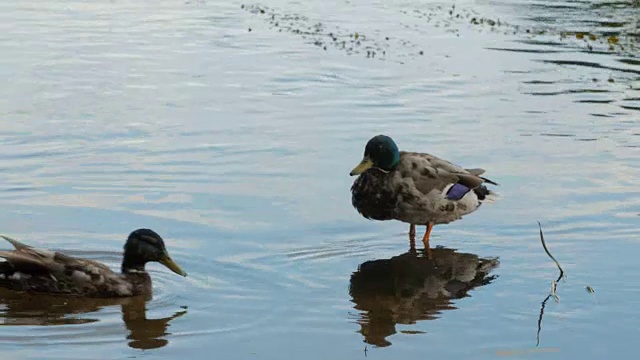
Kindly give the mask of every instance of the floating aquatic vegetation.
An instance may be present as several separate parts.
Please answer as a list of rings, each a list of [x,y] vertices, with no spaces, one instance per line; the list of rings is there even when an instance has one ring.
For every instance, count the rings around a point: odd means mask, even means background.
[[[271,29],[292,34],[299,36],[307,42],[324,50],[338,50],[350,55],[363,55],[370,59],[387,60],[393,60],[400,63],[405,63],[399,58],[423,55],[423,50],[416,50],[416,45],[407,40],[386,36],[382,38],[366,35],[361,32],[343,28],[319,21],[313,20],[306,16],[298,14],[282,12],[276,9],[256,4],[250,5],[242,4],[241,8],[257,16],[261,16],[269,24]],[[392,44],[395,50],[393,56],[389,54]]]
[[[440,6],[419,10],[404,10],[400,12],[421,19],[425,19],[427,23],[433,23],[435,27],[445,26],[450,27],[461,27],[466,23],[478,31],[489,31],[506,35],[520,35],[529,38],[544,36],[561,39],[566,46],[577,46],[591,52],[612,52],[619,55],[638,56],[640,52],[640,34],[633,30],[639,28],[630,23],[626,30],[622,27],[625,23],[619,22],[614,34],[610,30],[592,31],[568,31],[552,28],[547,25],[527,27],[508,23],[498,18],[486,17],[471,9],[460,9],[453,5],[448,9]]]
[[[587,52],[612,53],[623,55],[637,56],[640,51],[640,34],[617,27],[615,32],[605,30],[599,31],[568,31],[552,28],[548,25],[526,27],[509,23],[502,19],[483,16],[474,9],[454,5],[449,7],[440,5],[427,5],[422,9],[403,9],[399,12],[419,21],[409,25],[400,20],[398,26],[423,32],[426,24],[431,27],[440,28],[447,32],[460,36],[460,30],[466,26],[477,31],[526,37],[526,42],[538,37],[544,37],[543,42],[551,38],[560,45],[580,48]],[[267,21],[271,29],[300,36],[308,43],[326,51],[335,50],[351,55],[362,55],[368,58],[385,61],[392,60],[402,64],[408,59],[424,55],[424,51],[405,37],[379,36],[363,33],[354,29],[341,28],[319,19],[314,20],[304,15],[285,12],[259,4],[243,4],[241,8]],[[255,31],[254,27],[248,31]]]

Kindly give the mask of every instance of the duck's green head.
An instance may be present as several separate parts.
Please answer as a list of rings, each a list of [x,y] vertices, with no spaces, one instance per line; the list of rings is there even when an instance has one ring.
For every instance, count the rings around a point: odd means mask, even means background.
[[[184,276],[188,275],[172,259],[169,255],[162,238],[153,230],[143,228],[135,230],[130,234],[124,247],[124,253],[122,267],[122,272],[124,273],[144,271],[145,264],[148,262],[159,262],[175,273]]]
[[[361,162],[350,172],[350,176],[358,175],[363,173],[373,167],[379,168],[386,171],[390,171],[393,170],[400,160],[400,153],[398,148],[393,139],[385,135],[379,135],[370,139],[365,147],[364,156]]]

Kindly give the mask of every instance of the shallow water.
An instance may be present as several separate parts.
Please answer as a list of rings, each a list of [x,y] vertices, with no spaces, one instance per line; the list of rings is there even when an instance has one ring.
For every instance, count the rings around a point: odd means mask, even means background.
[[[599,358],[624,355],[635,349],[637,293],[640,207],[640,80],[638,7],[631,3],[481,1],[446,3],[408,1],[396,4],[364,1],[313,2],[276,1],[254,4],[196,1],[63,2],[45,1],[0,3],[0,73],[6,81],[0,89],[0,168],[5,180],[0,184],[1,232],[31,244],[65,251],[118,267],[121,248],[128,233],[139,226],[153,228],[165,238],[169,253],[190,275],[184,279],[155,264],[149,266],[154,282],[154,299],[107,302],[44,298],[0,292],[0,344],[6,358],[126,358],[142,356],[208,358],[213,353],[229,359],[452,357],[490,358],[521,355],[554,358]],[[446,246],[433,256],[443,274],[421,255],[408,255],[407,224],[365,221],[350,205],[350,170],[360,160],[365,142],[377,132],[391,135],[402,149],[430,152],[467,167],[483,167],[499,185],[500,200],[457,222],[433,229],[432,244]],[[536,220],[542,223],[548,246],[568,274],[557,290],[560,301],[547,301],[536,348],[540,308],[558,271],[541,248]],[[479,259],[497,258],[500,265],[485,271],[477,268]]]

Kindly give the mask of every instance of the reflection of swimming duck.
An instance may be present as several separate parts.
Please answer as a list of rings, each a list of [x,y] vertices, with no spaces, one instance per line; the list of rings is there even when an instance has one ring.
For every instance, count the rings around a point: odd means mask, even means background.
[[[395,333],[395,324],[412,324],[419,320],[433,320],[441,311],[454,309],[451,300],[462,298],[472,289],[489,283],[497,276],[489,276],[489,272],[499,265],[498,259],[485,259],[469,253],[458,253],[451,249],[439,247],[432,249],[431,259],[413,252],[406,253],[392,258],[368,261],[361,264],[356,272],[352,274],[350,282],[350,293],[356,309],[363,311],[359,323],[366,343],[384,347],[391,344],[385,338]]]
[[[153,261],[159,262],[178,274],[186,276],[185,272],[170,258],[161,237],[150,229],[138,229],[130,234],[124,248],[124,255],[120,274],[114,272],[106,265],[90,260],[73,257],[46,249],[34,248],[7,237],[0,236],[8,241],[16,248],[12,251],[0,251],[0,257],[5,258],[6,262],[0,262],[0,287],[14,290],[47,293],[68,294],[89,297],[125,297],[151,293],[151,278],[145,270],[145,263]]]
[[[187,310],[182,310],[175,312],[172,316],[154,319],[148,319],[146,315],[146,302],[137,296],[136,301],[124,303],[121,308],[123,319],[126,327],[130,332],[126,339],[130,340],[128,345],[132,348],[141,349],[151,349],[163,347],[169,342],[165,337],[170,334],[167,330],[169,326],[169,322],[176,318],[186,314]]]
[[[410,238],[413,246],[416,225],[426,225],[427,229],[423,238],[426,249],[432,228],[436,224],[445,224],[456,220],[478,209],[483,201],[490,200],[494,194],[483,183],[498,185],[494,182],[481,176],[485,171],[481,169],[465,169],[430,154],[400,151],[394,141],[389,136],[379,135],[369,140],[365,148],[363,161],[351,171],[350,175],[360,175],[354,182],[352,189],[352,204],[365,218],[377,220],[398,220],[410,224]]]
[[[126,338],[130,340],[129,346],[133,348],[149,349],[165,346],[169,341],[165,338],[168,334],[167,330],[170,321],[185,314],[187,310],[181,310],[168,317],[157,319],[146,319],[146,302],[150,299],[150,295],[122,298],[87,298],[51,295],[52,294],[34,294],[18,292],[0,288],[0,304],[4,304],[4,309],[0,313],[0,325],[6,325],[15,326],[19,325],[38,326],[76,324],[86,324],[100,321],[97,314],[101,309],[109,306],[120,305],[125,326],[130,331]],[[69,316],[95,313],[96,317],[76,316]]]

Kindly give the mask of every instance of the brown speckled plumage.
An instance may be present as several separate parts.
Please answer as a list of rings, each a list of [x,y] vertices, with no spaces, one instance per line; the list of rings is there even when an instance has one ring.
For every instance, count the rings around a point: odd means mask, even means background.
[[[132,233],[126,243],[122,269],[122,273],[116,273],[107,266],[95,261],[70,256],[52,250],[35,248],[5,236],[0,236],[12,244],[15,250],[0,251],[0,257],[7,260],[0,263],[0,286],[11,290],[50,293],[104,298],[133,296],[151,293],[152,287],[150,275],[144,270],[144,263],[157,260],[178,274],[187,276],[168,256],[162,240],[155,232],[147,229],[139,229]]]
[[[410,224],[410,239],[413,245],[416,225],[426,225],[427,229],[423,238],[426,248],[432,227],[437,224],[445,224],[457,220],[479,208],[482,203],[493,198],[494,193],[487,188],[485,184],[498,184],[482,176],[484,169],[466,169],[430,154],[400,151],[394,141],[386,135],[376,135],[367,142],[362,161],[351,171],[350,175],[359,175],[351,187],[353,207],[366,218],[377,220],[398,220]]]
[[[417,225],[442,224],[456,220],[469,213],[475,211],[490,192],[483,184],[484,182],[495,183],[479,176],[485,171],[478,169],[467,170],[432,155],[412,152],[400,152],[400,160],[396,168],[388,172],[374,167],[367,170],[356,179],[351,189],[352,193],[352,204],[365,218],[379,220],[397,220]],[[458,200],[454,200],[446,198],[446,189],[457,182],[469,187],[472,191],[466,196]]]

